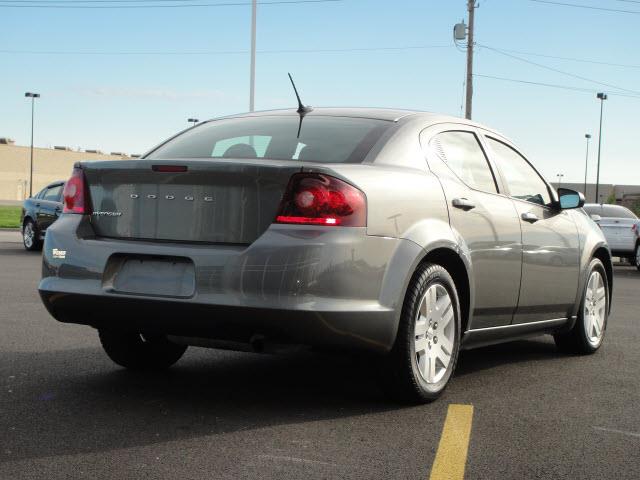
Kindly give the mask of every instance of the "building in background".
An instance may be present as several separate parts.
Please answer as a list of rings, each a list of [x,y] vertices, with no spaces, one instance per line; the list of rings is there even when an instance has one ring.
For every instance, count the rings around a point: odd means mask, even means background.
[[[57,146],[52,149],[46,148],[34,148],[33,163],[33,193],[36,193],[49,183],[59,180],[65,180],[69,178],[74,164],[79,161],[114,160],[126,160],[137,157],[114,151],[110,154],[105,154],[97,150],[74,151],[67,147]],[[23,201],[29,194],[30,147],[16,145],[9,139],[0,137],[0,200],[7,201]]]

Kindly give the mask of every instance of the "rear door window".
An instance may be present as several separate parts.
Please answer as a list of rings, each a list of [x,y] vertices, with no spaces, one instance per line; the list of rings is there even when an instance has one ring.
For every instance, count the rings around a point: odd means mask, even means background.
[[[43,197],[42,197],[44,200],[56,202],[60,202],[61,195],[62,189],[62,185],[58,185],[51,187],[47,188],[45,193]]]
[[[472,188],[486,192],[497,193],[497,188],[495,180],[487,159],[476,137],[472,132],[460,131],[450,131],[438,134],[430,142],[431,149],[465,184]]]

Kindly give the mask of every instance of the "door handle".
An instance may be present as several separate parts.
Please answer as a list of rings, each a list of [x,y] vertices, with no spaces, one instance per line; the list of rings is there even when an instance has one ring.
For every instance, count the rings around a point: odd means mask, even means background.
[[[523,220],[529,223],[534,223],[538,221],[539,220],[538,216],[533,213],[529,212],[526,212],[521,215],[522,220]]]
[[[36,207],[40,207],[41,205],[41,204],[39,201],[37,204],[36,202]]]
[[[475,203],[472,201],[466,198],[456,198],[451,201],[453,202],[452,203],[453,207],[461,209],[467,211],[472,209],[476,207]]]

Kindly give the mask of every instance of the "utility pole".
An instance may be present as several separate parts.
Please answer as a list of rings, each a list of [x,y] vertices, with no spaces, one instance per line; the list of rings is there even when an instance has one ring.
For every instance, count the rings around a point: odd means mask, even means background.
[[[473,68],[474,46],[474,32],[475,8],[476,10],[475,0],[468,0],[468,17],[469,22],[468,31],[467,58],[466,90],[466,109],[465,118],[471,120],[472,116],[473,86]]]
[[[255,73],[256,51],[256,27],[257,5],[257,0],[252,0],[252,12],[251,35],[251,55],[250,78],[250,94],[249,111],[253,112],[255,108]]]

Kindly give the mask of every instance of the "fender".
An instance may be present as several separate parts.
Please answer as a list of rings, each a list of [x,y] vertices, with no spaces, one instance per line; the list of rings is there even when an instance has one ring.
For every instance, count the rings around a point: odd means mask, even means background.
[[[448,222],[437,219],[425,219],[415,224],[407,231],[388,265],[384,278],[380,298],[380,303],[393,309],[395,313],[393,331],[397,332],[405,296],[412,277],[419,264],[431,255],[440,252],[446,251],[460,259],[465,269],[469,286],[469,318],[467,324],[467,329],[471,326],[474,301],[474,290],[472,270],[468,247],[460,235],[453,231]]]

